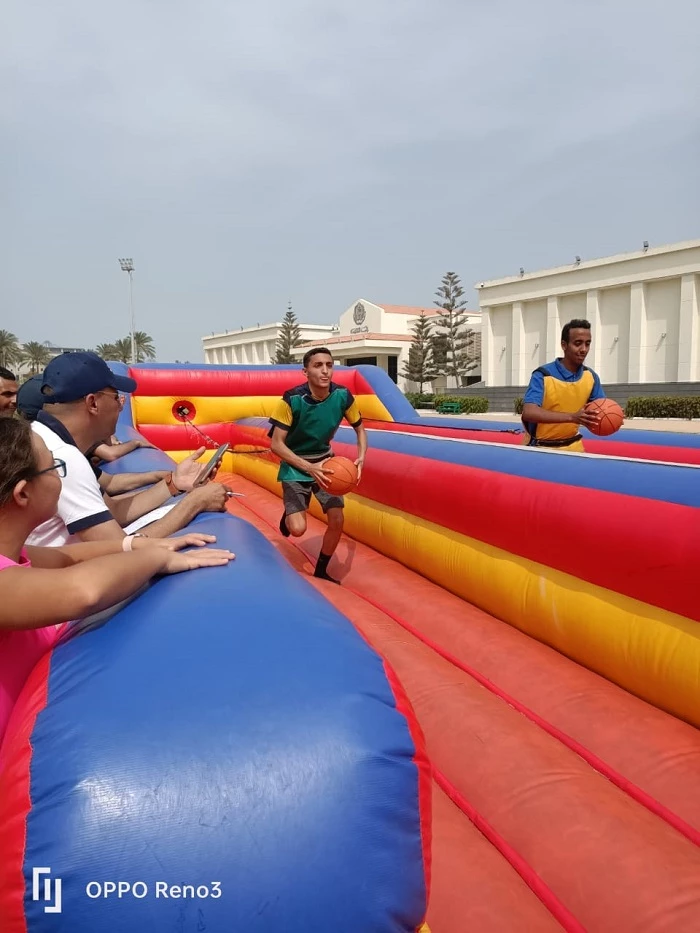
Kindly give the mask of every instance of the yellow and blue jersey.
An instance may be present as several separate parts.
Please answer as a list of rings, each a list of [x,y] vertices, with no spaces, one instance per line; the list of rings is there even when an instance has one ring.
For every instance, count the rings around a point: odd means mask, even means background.
[[[362,420],[359,408],[350,390],[343,386],[331,383],[328,398],[321,400],[314,398],[307,383],[286,391],[277,404],[270,418],[271,426],[270,437],[276,426],[288,432],[284,443],[297,455],[311,461],[320,461],[331,454],[330,443],[342,420],[346,419],[351,426],[356,427]],[[282,461],[278,474],[278,481],[291,481],[312,482],[313,478]]]
[[[537,405],[549,411],[577,412],[590,401],[605,398],[599,377],[594,371],[583,365],[577,371],[572,372],[566,368],[561,360],[557,359],[536,369],[532,374],[523,402]],[[526,433],[525,444],[558,447],[571,451],[584,451],[576,423],[561,423],[547,424],[527,422],[523,418],[523,423]]]

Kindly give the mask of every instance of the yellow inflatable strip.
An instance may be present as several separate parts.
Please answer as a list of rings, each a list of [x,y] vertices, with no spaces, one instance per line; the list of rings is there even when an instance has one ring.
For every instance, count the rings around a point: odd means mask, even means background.
[[[274,408],[279,400],[279,396],[205,397],[195,397],[187,398],[194,406],[197,412],[192,422],[199,425],[204,424],[227,423],[249,417],[270,417]],[[172,412],[173,405],[182,399],[174,396],[132,396],[132,411],[134,424],[152,424],[179,425],[183,423]],[[358,395],[356,399],[363,418],[389,421],[393,420],[382,402],[375,395]]]
[[[547,644],[649,702],[700,727],[700,623],[597,586],[353,493],[346,498],[346,530],[351,536],[412,569],[474,605]],[[260,458],[242,454],[232,456],[233,470],[279,495],[282,489],[276,480],[277,466]],[[314,498],[310,509],[316,517],[323,517]]]

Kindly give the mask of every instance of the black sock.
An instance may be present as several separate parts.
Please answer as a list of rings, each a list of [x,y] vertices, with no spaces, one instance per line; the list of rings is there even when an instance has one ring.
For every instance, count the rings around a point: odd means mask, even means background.
[[[282,516],[281,521],[280,519],[279,529],[281,533],[284,537],[289,537],[290,533],[287,527],[286,522],[286,511]]]
[[[320,551],[319,555],[314,573],[315,577],[327,580],[340,585],[341,582],[332,577],[327,572],[327,567],[332,555],[327,555]]]

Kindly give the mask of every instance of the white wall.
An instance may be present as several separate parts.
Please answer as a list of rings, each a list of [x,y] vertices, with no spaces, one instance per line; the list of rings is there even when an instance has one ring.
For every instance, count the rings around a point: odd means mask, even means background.
[[[603,383],[700,381],[700,239],[535,273],[478,284],[483,321],[482,332],[482,377],[487,386],[524,385],[533,368],[560,355],[560,335],[564,323],[580,317],[591,321],[593,341],[588,363],[599,372]]]
[[[276,323],[215,334],[202,338],[205,362],[210,363],[248,365],[269,365],[276,353],[277,341],[280,333],[281,323]],[[302,342],[307,341],[316,341],[322,344],[337,331],[332,325],[318,325],[300,324]]]
[[[546,344],[547,328],[547,304],[546,300],[541,299],[536,301],[524,302],[522,313],[524,339],[521,356],[521,366],[514,375],[518,375],[517,385],[526,384],[533,370],[547,361],[547,348]]]
[[[513,384],[510,381],[513,366],[511,337],[512,333],[512,306],[504,306],[492,309],[489,316],[490,332],[493,348],[492,369],[491,376],[493,380],[490,384],[497,385]]]
[[[645,290],[646,324],[646,339],[642,350],[645,380],[651,382],[660,382],[673,381],[677,379],[679,353],[679,315],[681,292],[681,283],[679,279],[648,283]]]
[[[601,379],[605,383],[616,383],[628,381],[629,372],[628,363],[630,323],[630,287],[621,287],[600,291],[599,296],[599,323],[595,333],[594,339],[598,346],[594,360]]]

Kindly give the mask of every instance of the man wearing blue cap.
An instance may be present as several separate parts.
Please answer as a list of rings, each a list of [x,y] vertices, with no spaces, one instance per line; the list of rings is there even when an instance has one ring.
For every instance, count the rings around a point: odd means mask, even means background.
[[[113,461],[139,448],[151,446],[144,441],[138,439],[127,442],[111,444],[104,442],[97,445],[86,454],[92,465],[102,491],[114,495],[120,495],[153,484],[166,477],[168,471],[154,471],[137,473],[125,472],[114,474],[103,473],[97,466],[101,460]],[[34,376],[23,383],[17,394],[17,412],[26,421],[33,422],[43,408],[46,398],[41,391],[44,380],[44,373]]]
[[[43,406],[31,426],[57,458],[66,462],[66,471],[57,514],[34,531],[28,543],[37,546],[61,545],[74,540],[101,540],[126,536],[122,528],[161,506],[174,496],[187,493],[166,515],[149,525],[144,533],[151,537],[165,538],[182,528],[203,511],[224,511],[227,500],[226,489],[221,484],[211,483],[195,487],[202,466],[194,462],[204,451],[204,447],[181,462],[173,472],[147,490],[125,498],[113,498],[102,492],[86,455],[97,444],[114,433],[121,408],[121,394],[134,392],[137,384],[133,379],[115,374],[99,356],[89,351],[60,354],[46,366],[42,384]]]

